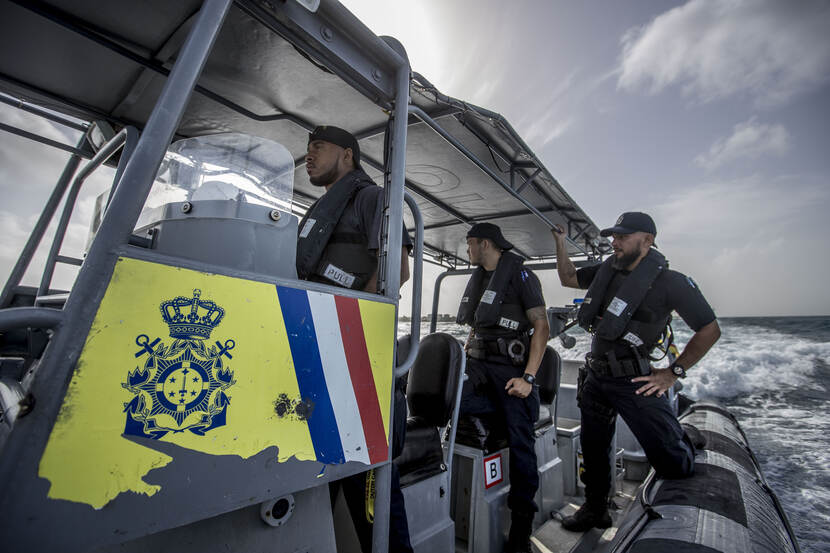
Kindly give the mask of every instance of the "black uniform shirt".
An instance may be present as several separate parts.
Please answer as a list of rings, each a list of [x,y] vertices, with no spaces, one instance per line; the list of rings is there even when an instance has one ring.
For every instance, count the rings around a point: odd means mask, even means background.
[[[695,332],[715,320],[716,316],[694,281],[681,273],[671,270],[666,270],[661,273],[654,282],[642,303],[635,312],[631,319],[643,322],[654,322],[665,318],[675,310],[688,326]],[[594,336],[591,353],[596,356],[603,354],[613,347],[618,357],[623,357],[630,353],[628,344],[621,341],[615,343],[606,341]],[[621,270],[616,272],[604,295],[600,314],[604,313],[608,305],[630,272]],[[588,289],[599,269],[600,264],[578,269],[576,275],[580,289]]]

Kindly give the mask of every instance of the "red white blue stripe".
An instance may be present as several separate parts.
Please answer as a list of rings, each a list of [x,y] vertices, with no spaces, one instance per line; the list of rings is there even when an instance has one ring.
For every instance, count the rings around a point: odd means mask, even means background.
[[[278,297],[283,314],[301,396],[313,404],[313,410],[307,421],[317,460],[329,464],[351,461],[373,464],[387,459],[388,444],[364,333],[358,300],[324,293],[277,286]]]

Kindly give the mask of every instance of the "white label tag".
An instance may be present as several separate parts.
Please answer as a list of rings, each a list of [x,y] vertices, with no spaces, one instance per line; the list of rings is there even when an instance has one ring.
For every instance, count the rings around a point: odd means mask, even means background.
[[[465,297],[467,296],[463,297],[462,296],[461,303],[465,303],[469,302],[469,297]]]
[[[492,304],[496,296],[496,291],[490,290],[486,290],[483,294],[480,301],[488,304]]]
[[[592,297],[588,296],[586,296],[582,301],[582,303],[586,304],[590,304],[592,300]]]
[[[503,481],[501,457],[501,454],[497,454],[484,459],[484,476],[485,488],[489,488]]]
[[[624,301],[617,297],[614,297],[607,308],[607,311],[617,316],[619,316],[627,306],[627,302]]]
[[[644,342],[636,335],[630,332],[628,332],[623,336],[623,340],[627,341],[635,346],[641,346]]]
[[[350,289],[355,280],[354,276],[331,264],[328,264],[323,274],[324,277]]]
[[[306,221],[300,233],[300,238],[306,238],[312,229],[316,222],[316,220],[311,218]]]
[[[519,325],[518,321],[511,320],[504,317],[501,317],[498,324],[502,327],[512,330],[516,330]]]

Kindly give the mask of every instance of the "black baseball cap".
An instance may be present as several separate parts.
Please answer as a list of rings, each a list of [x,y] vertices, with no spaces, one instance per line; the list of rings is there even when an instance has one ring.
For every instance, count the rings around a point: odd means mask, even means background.
[[[357,139],[349,132],[341,128],[333,126],[323,125],[315,128],[309,135],[308,144],[315,140],[320,140],[334,144],[344,148],[348,148],[352,150],[354,164],[356,168],[360,168],[360,149]]]
[[[615,226],[604,229],[600,232],[601,236],[606,237],[615,234],[630,234],[636,232],[643,232],[652,234],[656,237],[657,232],[655,224],[653,220],[648,214],[640,212],[625,212],[617,220]]]
[[[482,238],[491,240],[498,247],[503,250],[509,250],[513,248],[513,245],[503,237],[501,230],[497,225],[490,223],[477,223],[471,227],[466,236],[468,238]]]

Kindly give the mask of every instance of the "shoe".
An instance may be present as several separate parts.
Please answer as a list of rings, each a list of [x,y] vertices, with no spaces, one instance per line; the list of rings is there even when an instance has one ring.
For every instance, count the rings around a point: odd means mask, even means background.
[[[562,527],[569,531],[578,532],[584,532],[594,528],[599,528],[603,529],[608,528],[613,524],[607,508],[604,504],[599,509],[585,502],[573,515],[562,518]]]
[[[533,516],[521,514],[513,514],[511,521],[511,525],[508,540],[505,551],[505,553],[532,553],[530,538],[532,531]]]

